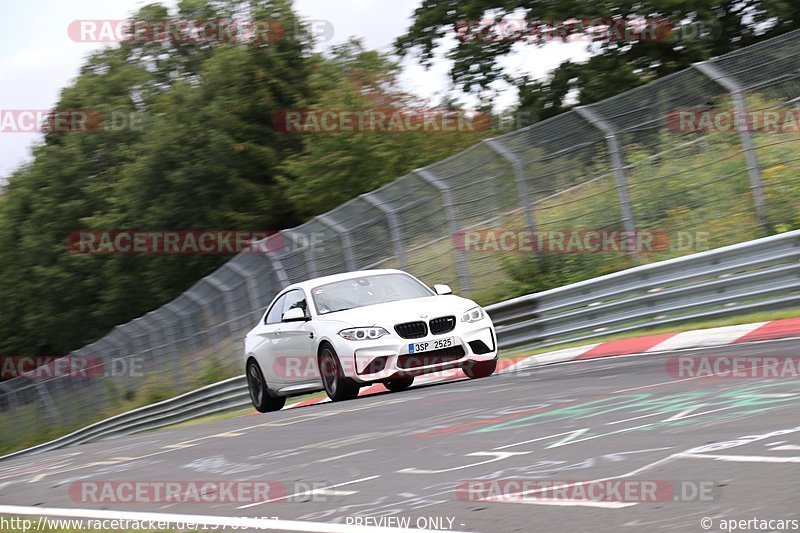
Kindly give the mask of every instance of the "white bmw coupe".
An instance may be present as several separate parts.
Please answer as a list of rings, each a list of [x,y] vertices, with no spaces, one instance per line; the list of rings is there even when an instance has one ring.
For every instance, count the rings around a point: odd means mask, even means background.
[[[386,269],[360,271],[319,278],[289,286],[277,295],[258,324],[245,336],[244,360],[251,399],[257,410],[264,412],[279,410],[285,405],[286,397],[324,390],[333,402],[357,397],[360,387],[374,383],[383,383],[391,392],[409,388],[417,375],[460,367],[470,379],[492,375],[497,365],[497,346],[495,330],[491,319],[475,302],[452,294],[449,286],[436,284],[433,291],[415,277],[402,271]]]

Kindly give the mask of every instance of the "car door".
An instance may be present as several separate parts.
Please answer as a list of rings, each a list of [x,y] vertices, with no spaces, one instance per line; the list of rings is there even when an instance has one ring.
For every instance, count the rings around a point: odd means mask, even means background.
[[[279,347],[279,364],[275,366],[281,369],[286,377],[285,384],[290,385],[299,385],[319,381],[320,377],[317,368],[313,327],[313,321],[300,321],[282,322]],[[306,316],[310,318],[310,313],[305,292],[301,289],[295,289],[286,294],[283,310],[284,314],[291,309],[299,308],[303,310]]]
[[[258,338],[258,342],[253,351],[268,384],[273,390],[280,387],[283,381],[280,370],[276,368],[276,358],[279,351],[279,343],[281,339],[282,318],[286,295],[285,293],[275,300],[265,316],[264,320],[258,325],[254,333]]]

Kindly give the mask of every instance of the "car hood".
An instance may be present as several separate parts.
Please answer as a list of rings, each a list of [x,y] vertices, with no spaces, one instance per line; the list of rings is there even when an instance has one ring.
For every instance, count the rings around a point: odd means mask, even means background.
[[[469,299],[453,295],[443,295],[409,299],[367,306],[320,315],[319,320],[328,320],[346,323],[353,327],[381,326],[391,332],[394,325],[400,323],[421,320],[424,314],[426,321],[436,317],[454,315],[459,319],[464,312],[478,305]]]

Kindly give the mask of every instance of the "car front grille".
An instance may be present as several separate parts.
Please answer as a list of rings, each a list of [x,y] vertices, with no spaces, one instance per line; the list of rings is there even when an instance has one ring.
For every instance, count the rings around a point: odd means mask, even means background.
[[[423,321],[415,321],[395,325],[394,328],[399,336],[405,339],[412,339],[425,337],[428,333],[427,324]]]
[[[409,369],[426,366],[445,363],[457,360],[461,358],[465,355],[464,348],[460,345],[449,347],[416,354],[402,355],[398,357],[397,364],[398,368],[403,369]]]
[[[442,334],[452,331],[455,327],[456,323],[456,319],[455,316],[447,316],[445,317],[440,317],[430,320],[430,332],[435,335]]]

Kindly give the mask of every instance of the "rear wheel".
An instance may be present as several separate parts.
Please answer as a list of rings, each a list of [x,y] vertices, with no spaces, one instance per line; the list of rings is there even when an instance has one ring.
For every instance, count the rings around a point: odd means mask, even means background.
[[[498,359],[494,359],[489,361],[469,361],[462,369],[469,379],[478,379],[488,377],[495,371]]]
[[[340,364],[339,359],[332,346],[325,344],[321,349],[319,356],[319,366],[325,392],[332,401],[340,401],[352,399],[358,396],[360,386],[353,380],[345,376]]]
[[[396,392],[402,391],[410,388],[414,381],[414,376],[410,376],[408,377],[404,377],[392,379],[384,383],[384,385],[389,391]]]
[[[247,376],[248,386],[252,403],[258,411],[263,413],[280,410],[284,407],[286,401],[286,397],[274,397],[270,396],[265,379],[258,365],[254,360],[249,360],[247,367]]]

